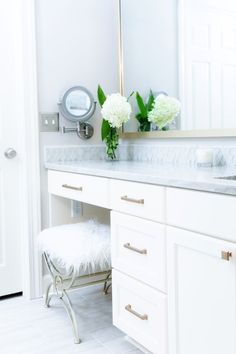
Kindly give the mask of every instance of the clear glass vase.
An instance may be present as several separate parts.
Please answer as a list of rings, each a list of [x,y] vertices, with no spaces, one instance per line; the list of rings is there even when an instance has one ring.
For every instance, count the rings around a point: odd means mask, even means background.
[[[118,150],[116,150],[113,156],[106,154],[105,160],[109,162],[112,162],[119,161],[119,154]]]
[[[106,144],[106,153],[105,160],[109,162],[112,162],[119,161],[119,149],[117,144],[116,147],[112,149],[111,146]]]

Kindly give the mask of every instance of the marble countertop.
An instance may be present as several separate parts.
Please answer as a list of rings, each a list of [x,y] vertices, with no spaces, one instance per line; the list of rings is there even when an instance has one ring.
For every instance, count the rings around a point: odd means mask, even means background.
[[[93,160],[88,161],[62,162],[46,162],[45,167],[50,170],[69,172],[118,179],[158,185],[202,191],[224,194],[231,195],[236,195],[236,181],[229,180],[217,179],[214,177],[231,176],[236,175],[236,168],[232,169],[220,167],[216,168],[201,168],[180,166],[174,165],[154,164],[142,162],[126,161],[118,161],[112,162]]]

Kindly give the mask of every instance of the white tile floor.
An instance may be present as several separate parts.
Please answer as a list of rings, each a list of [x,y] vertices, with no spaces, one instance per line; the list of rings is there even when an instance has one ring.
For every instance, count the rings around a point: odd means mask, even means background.
[[[67,317],[65,310],[57,300],[52,300],[52,307],[48,309],[43,307],[43,300],[39,299],[31,301],[26,300],[22,297],[19,297],[0,301],[0,354],[72,354],[76,353],[95,354],[105,354],[112,353],[117,354],[130,353],[134,354],[142,352],[137,349],[125,340],[124,334],[117,329],[112,324],[111,295],[103,296],[100,286],[79,289],[71,293],[69,293],[77,315],[82,343],[78,345],[74,344],[71,325]]]

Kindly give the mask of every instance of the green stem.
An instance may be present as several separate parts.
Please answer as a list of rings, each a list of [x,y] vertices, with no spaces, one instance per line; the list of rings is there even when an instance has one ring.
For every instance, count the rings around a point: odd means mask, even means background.
[[[107,148],[107,153],[108,157],[112,159],[113,161],[116,157],[116,150],[119,144],[119,136],[116,128],[111,128],[109,133],[105,139],[105,141]]]

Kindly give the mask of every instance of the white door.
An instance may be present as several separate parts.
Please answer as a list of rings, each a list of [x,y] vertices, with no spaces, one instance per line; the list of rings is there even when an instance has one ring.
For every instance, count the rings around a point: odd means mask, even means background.
[[[180,76],[181,94],[181,98],[183,109],[183,117],[182,128],[186,129],[235,128],[236,104],[235,94],[236,90],[236,0],[181,0],[182,6],[180,10],[180,25],[181,29],[180,34],[180,59],[182,64]]]
[[[236,354],[236,245],[232,243],[215,239],[195,233],[171,227],[167,228],[168,278],[169,345],[170,354]]]
[[[22,43],[21,6],[20,1],[9,0],[5,1],[0,1],[0,296],[16,293],[22,291],[21,243],[21,232],[22,228],[21,215],[22,210],[21,205],[21,194],[23,187],[21,182],[22,174],[22,158],[20,142],[24,114],[22,54]],[[15,150],[17,154],[15,157]]]

